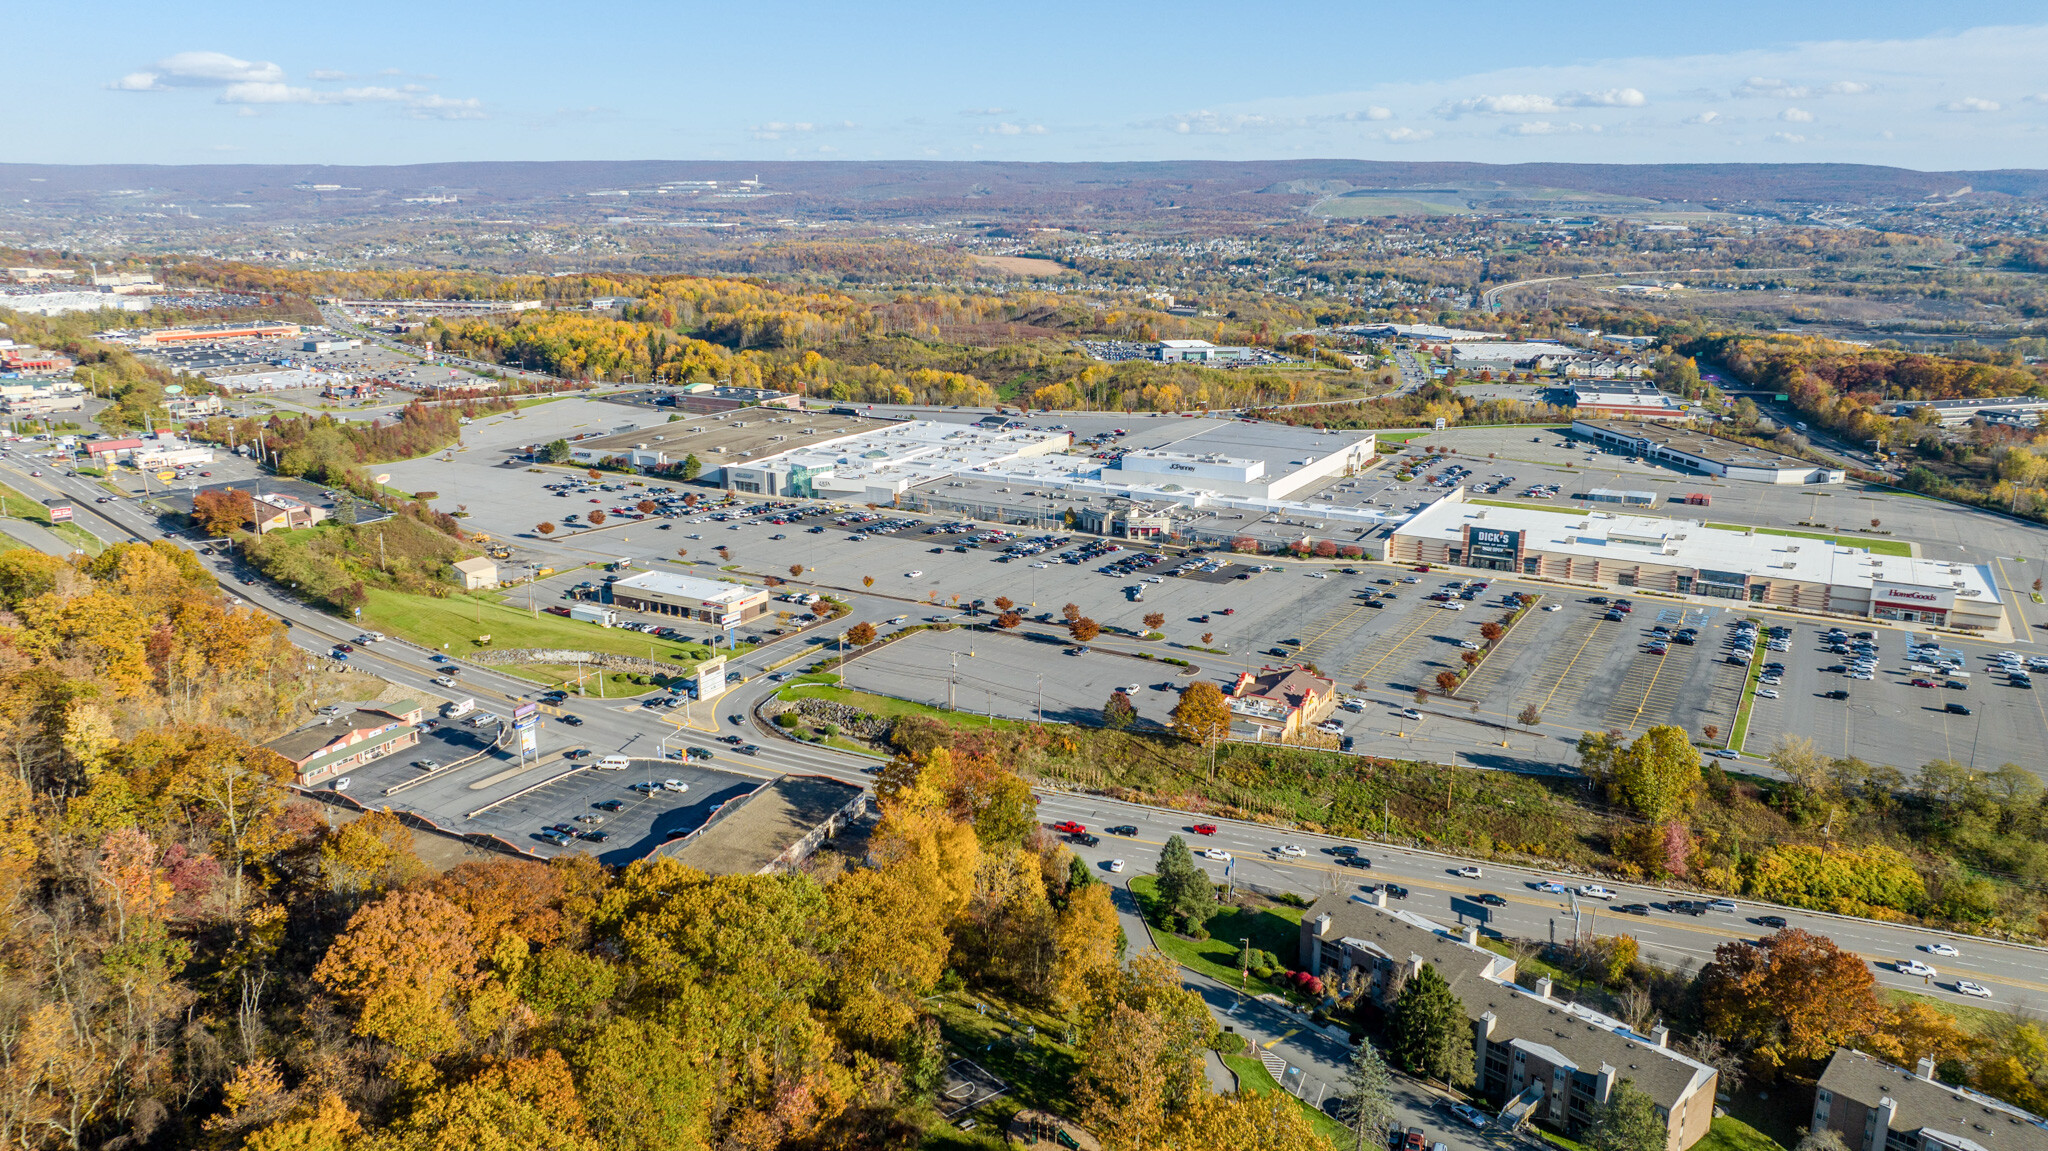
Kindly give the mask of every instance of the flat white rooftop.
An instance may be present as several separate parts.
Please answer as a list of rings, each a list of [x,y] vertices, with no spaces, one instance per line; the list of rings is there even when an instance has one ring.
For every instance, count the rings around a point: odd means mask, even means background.
[[[1492,506],[1447,498],[1425,509],[1397,530],[1400,535],[1461,544],[1465,525],[1523,532],[1523,550],[1624,562],[1632,560],[1659,565],[1741,573],[1752,576],[1868,589],[1877,581],[1950,589],[1961,599],[1988,604],[2002,603],[1988,569],[1980,565],[1872,554],[1865,548],[1841,546],[1815,539],[1705,527],[1701,521],[1599,512],[1578,513]]]
[[[760,589],[713,580],[667,572],[651,571],[614,581],[612,586],[656,592],[681,598],[693,598],[706,603],[728,604],[750,596]]]

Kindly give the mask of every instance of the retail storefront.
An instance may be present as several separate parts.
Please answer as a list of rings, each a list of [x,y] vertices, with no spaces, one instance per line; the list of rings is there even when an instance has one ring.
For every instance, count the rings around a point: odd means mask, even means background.
[[[1520,572],[1522,568],[1522,533],[1516,530],[1466,525],[1463,563],[1470,567],[1503,572]]]
[[[1955,602],[1954,592],[1950,590],[1878,581],[1872,587],[1872,618],[1946,626]]]

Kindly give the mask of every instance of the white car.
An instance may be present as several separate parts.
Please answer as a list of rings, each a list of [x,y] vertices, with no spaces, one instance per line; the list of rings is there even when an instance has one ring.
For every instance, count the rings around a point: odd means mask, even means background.
[[[1568,890],[1564,884],[1554,881],[1545,881],[1537,885],[1539,892],[1550,894],[1563,894]]]
[[[1932,954],[1947,957],[1955,957],[1959,955],[1959,951],[1952,945],[1945,943],[1939,942],[1923,945],[1923,949]]]
[[[1965,995],[1988,999],[1993,997],[1990,989],[1980,984],[1965,980],[1958,980],[1955,986],[1958,992]]]
[[[1762,688],[1755,693],[1757,697],[1767,699],[1779,699],[1780,695],[1778,691],[1770,688]]]
[[[439,686],[446,687],[455,687],[458,682],[451,677],[435,677],[431,682]]]
[[[905,573],[905,578],[920,578],[924,573],[920,570],[913,570]]]
[[[334,781],[331,787],[334,792],[344,792],[349,789],[350,781],[350,777],[342,777]]]
[[[1130,684],[1117,689],[1127,695],[1136,695],[1142,690],[1140,684]]]
[[[1327,573],[1322,573],[1309,573],[1309,578],[1322,579],[1327,579],[1328,577]]]
[[[1733,760],[1741,758],[1739,754],[1733,750],[1724,748],[1709,750],[1705,754],[1710,757]]]
[[[1279,855],[1293,857],[1305,857],[1306,851],[1302,846],[1293,844],[1281,845],[1276,849]]]
[[[1611,900],[1615,898],[1615,893],[1599,885],[1581,885],[1577,890],[1578,895],[1584,898]]]
[[[660,788],[665,791],[681,793],[689,790],[688,784],[678,779],[671,778],[663,781]]]
[[[1478,1129],[1483,1129],[1489,1124],[1489,1119],[1481,1112],[1467,1104],[1459,1103],[1451,1105],[1450,1110],[1454,1115]]]
[[[1544,606],[1543,611],[1552,612],[1562,610],[1562,604],[1553,603]]]
[[[1934,968],[1917,960],[1903,960],[1895,963],[1895,969],[1901,973],[1919,977],[1932,978],[1938,975],[1938,971]]]
[[[1108,870],[1113,873],[1122,873],[1125,869],[1125,860],[1118,858],[1112,859],[1108,862]]]
[[[1465,604],[1460,602],[1452,601],[1447,601],[1440,604],[1440,608],[1447,610],[1461,611],[1465,610]]]
[[[1212,860],[1227,862],[1231,861],[1232,857],[1228,851],[1220,848],[1207,848],[1203,853],[1203,857]]]
[[[1458,877],[1470,879],[1482,879],[1482,872],[1481,867],[1470,865],[1457,868],[1454,873]]]
[[[1422,714],[1417,710],[1412,708],[1402,710],[1400,714],[1404,719],[1419,720],[1422,718]]]

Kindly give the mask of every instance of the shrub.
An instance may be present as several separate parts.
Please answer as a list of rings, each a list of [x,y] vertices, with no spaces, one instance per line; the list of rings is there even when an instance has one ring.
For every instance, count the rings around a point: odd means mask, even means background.
[[[775,717],[774,722],[777,726],[786,729],[792,729],[798,726],[800,721],[797,715],[793,712],[782,712]]]

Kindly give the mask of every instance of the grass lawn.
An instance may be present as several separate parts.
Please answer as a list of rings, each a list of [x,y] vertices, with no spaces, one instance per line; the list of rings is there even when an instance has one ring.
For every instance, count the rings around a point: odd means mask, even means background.
[[[1282,1089],[1257,1057],[1249,1055],[1223,1055],[1222,1060],[1237,1076],[1241,1094],[1263,1095]],[[1327,1114],[1308,1106],[1307,1102],[1297,1100],[1297,1104],[1310,1119],[1319,1135],[1339,1146],[1344,1145],[1348,1133],[1345,1127]]]
[[[1694,1145],[1693,1151],[1784,1151],[1779,1143],[1755,1128],[1731,1116],[1723,1116],[1712,1119],[1709,1133]]]
[[[52,526],[47,507],[38,500],[6,485],[0,485],[0,501],[4,501],[5,517],[24,520],[48,528]]]
[[[536,620],[524,605],[514,606],[497,602],[494,596],[452,595],[443,599],[370,587],[360,623],[437,649],[445,645],[450,654],[467,654],[486,648],[548,648],[597,651],[644,658],[653,657],[681,672],[694,665],[705,648],[698,644],[680,644],[635,632],[599,627],[542,612]],[[478,636],[491,635],[489,645],[478,644]]]
[[[1031,725],[1017,721],[996,718],[991,725],[988,719],[967,711],[953,711],[905,700],[825,685],[837,679],[833,674],[804,675],[778,692],[778,698],[787,701],[802,698],[819,698],[849,705],[880,717],[919,716],[971,727],[991,726],[1004,730],[1017,730]]]
[[[1751,654],[1752,658],[1745,677],[1741,701],[1736,719],[1729,734],[1726,746],[1739,752],[1742,748],[1756,701],[1755,693],[1761,674],[1762,662],[1760,656],[1766,641],[1761,629]]]
[[[953,1056],[969,1058],[1010,1084],[1002,1101],[1073,1116],[1080,1111],[1071,1091],[1079,1078],[1080,1060],[1078,1049],[1065,1043],[1069,1021],[1055,1015],[993,996],[963,992],[944,993],[930,1004]],[[980,1113],[985,1123],[994,1123],[997,1111],[1006,1119],[1016,1109],[999,1104]],[[977,1010],[976,1003],[986,1004],[986,1015]]]
[[[1403,443],[1432,433],[1428,431],[1414,431],[1410,432],[1382,432],[1377,434],[1375,442],[1384,443]]]
[[[1285,963],[1299,951],[1300,910],[1286,907],[1263,908],[1227,907],[1208,922],[1209,940],[1188,940],[1159,927],[1153,908],[1157,899],[1154,876],[1140,875],[1131,878],[1128,885],[1154,929],[1154,938],[1160,950],[1181,965],[1236,987],[1242,979],[1249,994],[1284,994],[1281,988],[1255,976],[1243,977],[1238,962],[1240,939],[1249,939],[1253,948],[1272,952]]]

